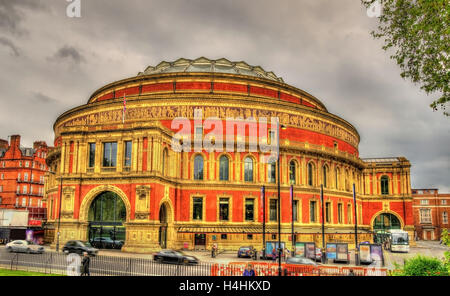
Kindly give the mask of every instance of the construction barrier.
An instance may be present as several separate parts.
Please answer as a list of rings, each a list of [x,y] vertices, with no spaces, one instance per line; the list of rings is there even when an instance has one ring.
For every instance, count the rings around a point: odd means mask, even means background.
[[[282,271],[282,275],[289,276],[348,276],[351,270],[353,271],[353,275],[358,276],[388,276],[387,268],[356,267],[352,267],[346,266],[342,267],[338,266],[325,266],[321,265],[317,266],[309,265],[288,264],[282,263],[281,267]],[[249,263],[253,266],[256,276],[277,276],[279,273],[279,265],[276,263],[254,262],[233,262],[226,264],[214,264],[211,268],[211,276],[239,276],[243,275],[245,269]]]

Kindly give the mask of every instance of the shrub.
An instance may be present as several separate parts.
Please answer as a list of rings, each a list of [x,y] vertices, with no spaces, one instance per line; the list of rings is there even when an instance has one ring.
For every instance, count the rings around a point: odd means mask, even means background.
[[[405,261],[405,265],[402,268],[396,265],[396,270],[392,275],[407,276],[448,276],[449,272],[443,262],[436,258],[419,255]]]

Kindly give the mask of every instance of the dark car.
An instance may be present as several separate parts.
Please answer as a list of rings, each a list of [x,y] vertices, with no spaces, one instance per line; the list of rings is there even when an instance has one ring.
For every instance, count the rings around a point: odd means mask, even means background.
[[[196,257],[188,255],[180,251],[170,250],[163,250],[153,255],[155,256],[154,257],[154,261],[161,263],[186,264],[184,265],[193,264],[197,264],[200,262],[199,261]]]
[[[72,240],[67,242],[63,248],[63,252],[67,254],[71,253],[75,253],[81,255],[85,252],[86,252],[91,256],[96,256],[98,252],[98,249],[92,247],[89,242],[85,242],[74,240]]]
[[[308,265],[317,266],[317,263],[314,261],[308,258],[302,257],[290,257],[286,259],[286,264],[293,264],[304,265]]]
[[[250,258],[252,254],[253,247],[251,246],[243,246],[239,248],[237,255],[238,258],[245,257]]]
[[[112,240],[111,238],[101,237],[96,237],[91,241],[91,245],[96,248],[116,249],[121,249],[124,243],[122,242],[124,241],[116,240]]]

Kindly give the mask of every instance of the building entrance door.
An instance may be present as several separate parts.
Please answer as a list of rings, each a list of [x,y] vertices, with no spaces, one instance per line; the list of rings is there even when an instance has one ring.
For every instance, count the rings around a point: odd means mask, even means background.
[[[195,234],[195,248],[205,248],[206,244],[206,234]]]
[[[94,199],[90,206],[88,216],[89,225],[88,230],[88,237],[89,241],[93,247],[100,248],[120,249],[123,247],[125,239],[125,228],[122,223],[126,221],[126,210],[125,205],[120,197],[116,194],[112,192],[103,192]]]

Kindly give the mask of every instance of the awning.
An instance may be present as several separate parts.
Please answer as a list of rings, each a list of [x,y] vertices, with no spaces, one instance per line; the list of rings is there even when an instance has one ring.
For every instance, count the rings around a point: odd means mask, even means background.
[[[216,226],[212,227],[200,226],[181,226],[177,228],[177,233],[193,233],[226,234],[224,233],[233,234],[263,234],[263,229],[262,225],[260,226]],[[299,234],[321,234],[321,227],[296,226],[294,229],[294,233]],[[324,234],[350,234],[354,233],[354,230],[346,229],[339,230],[335,229],[326,229]],[[277,234],[278,230],[277,226],[272,225],[268,226],[266,224],[265,231],[266,234]],[[281,232],[283,234],[291,234],[291,228],[282,227]],[[365,233],[369,233],[362,229],[358,229],[358,234]]]

